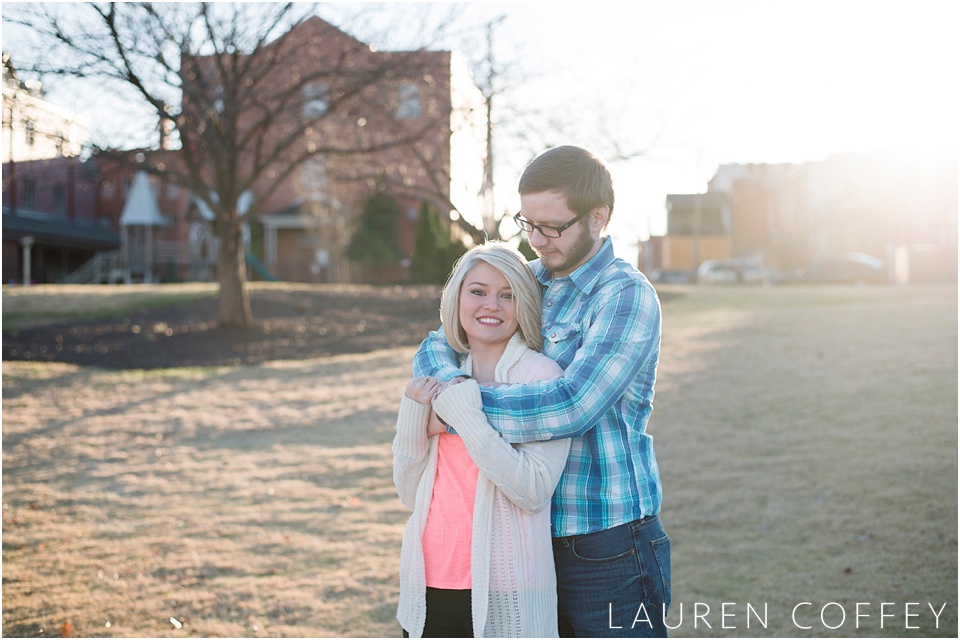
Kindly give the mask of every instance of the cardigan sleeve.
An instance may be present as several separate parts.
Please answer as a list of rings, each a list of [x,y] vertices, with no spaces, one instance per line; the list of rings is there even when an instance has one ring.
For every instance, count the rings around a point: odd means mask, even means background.
[[[429,448],[429,441],[426,435],[426,425],[432,407],[418,403],[404,394],[400,406],[397,422],[397,433],[393,441],[394,463],[394,480],[401,502],[411,510],[415,508],[417,488],[426,465]]]
[[[453,424],[477,467],[513,502],[524,511],[534,513],[548,506],[565,465],[570,446],[570,439],[531,443],[515,447],[506,442],[490,425],[482,409],[479,386],[473,379],[448,388],[433,401],[434,409],[446,415],[455,416]]]

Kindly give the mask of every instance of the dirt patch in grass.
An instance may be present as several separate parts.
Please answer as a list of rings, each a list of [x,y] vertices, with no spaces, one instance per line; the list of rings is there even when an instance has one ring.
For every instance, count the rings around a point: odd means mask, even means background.
[[[17,309],[4,312],[12,329],[3,331],[3,360],[58,362],[115,369],[148,369],[194,366],[248,365],[277,360],[305,359],[415,345],[439,325],[439,287],[393,287],[262,285],[250,288],[251,305],[255,321],[251,328],[219,328],[215,322],[217,302],[210,288],[195,291],[178,286],[166,290],[157,288],[127,294],[129,299],[111,300],[117,312],[91,311],[91,302],[101,290],[110,295],[122,295],[122,287],[90,288],[80,293],[58,294],[54,289],[31,298],[21,290],[4,303]],[[74,317],[87,311],[87,317]]]

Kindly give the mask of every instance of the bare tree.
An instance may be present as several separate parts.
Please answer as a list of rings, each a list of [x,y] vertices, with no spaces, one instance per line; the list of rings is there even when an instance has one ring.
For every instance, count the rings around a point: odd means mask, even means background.
[[[453,200],[445,192],[444,185],[451,183],[450,166],[437,161],[435,150],[419,145],[412,154],[426,178],[423,184],[412,189],[455,214],[452,223],[475,243],[501,239],[500,226],[504,215],[497,213],[494,197],[494,146],[498,131],[493,118],[494,104],[526,79],[527,73],[518,61],[495,62],[494,37],[497,28],[507,20],[507,14],[500,14],[478,25],[467,25],[445,35],[457,41],[467,57],[465,61],[479,90],[479,100],[461,105],[461,110],[473,112],[459,114],[461,120],[470,120],[478,117],[482,122],[485,148],[481,151],[484,163],[482,181],[475,196],[479,214],[478,224],[471,223]],[[368,176],[382,178],[377,167],[367,166]],[[548,120],[536,124],[537,128],[552,125]],[[525,115],[531,115],[519,109]]]
[[[664,128],[663,115],[640,100],[632,88],[617,87],[604,91],[586,89],[556,96],[538,103],[529,101],[523,90],[538,80],[567,75],[567,70],[561,66],[533,67],[524,59],[527,43],[511,38],[510,47],[503,46],[511,21],[510,13],[498,13],[474,26],[463,25],[455,34],[483,98],[485,128],[484,179],[479,196],[482,202],[480,226],[475,227],[460,219],[459,224],[477,241],[516,237],[521,233],[512,223],[504,224],[514,213],[495,200],[497,177],[505,167],[513,182],[528,162],[548,148],[577,141],[597,152],[610,165],[633,163],[648,157],[660,144]],[[645,124],[643,136],[624,132],[635,129],[638,118]],[[646,74],[652,74],[647,65],[637,65]],[[449,175],[435,176],[439,182],[448,181]],[[637,104],[644,104],[643,110],[638,111]]]
[[[242,233],[244,221],[257,213],[278,187],[313,159],[334,159],[344,172],[360,176],[358,159],[420,144],[427,148],[449,130],[438,110],[426,108],[423,118],[400,118],[384,94],[384,86],[427,75],[434,60],[425,49],[402,52],[379,52],[314,17],[314,5],[294,3],[88,3],[81,5],[26,4],[4,12],[4,20],[30,28],[44,50],[24,68],[43,76],[98,80],[119,99],[143,109],[153,136],[134,153],[123,143],[100,144],[99,155],[114,158],[189,189],[215,214],[214,229],[219,238],[218,274],[220,286],[218,321],[221,325],[247,326],[252,320],[246,281]],[[438,174],[449,159],[432,158],[428,162]],[[292,35],[301,25],[312,30],[306,39]]]

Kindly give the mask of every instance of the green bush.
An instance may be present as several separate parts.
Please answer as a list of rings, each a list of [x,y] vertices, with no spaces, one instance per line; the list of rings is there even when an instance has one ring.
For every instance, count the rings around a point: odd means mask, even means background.
[[[394,198],[379,191],[367,200],[356,229],[346,250],[346,256],[351,260],[365,265],[380,266],[398,263],[402,256],[396,245],[396,240],[398,233],[398,222],[402,213],[402,209]]]
[[[412,263],[413,281],[419,284],[442,284],[446,279],[454,263],[467,249],[461,243],[451,242],[449,231],[443,222],[437,209],[425,201],[421,206],[418,215]]]

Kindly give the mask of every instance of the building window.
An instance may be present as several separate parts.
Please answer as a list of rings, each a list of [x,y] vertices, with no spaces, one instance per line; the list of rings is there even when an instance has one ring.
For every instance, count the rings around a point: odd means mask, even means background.
[[[313,156],[304,162],[300,174],[301,185],[306,193],[308,201],[313,202],[319,201],[327,189],[327,175],[325,159],[323,156]]]
[[[53,211],[56,213],[62,213],[66,211],[66,195],[64,187],[61,183],[54,185],[52,190],[53,194]]]
[[[419,118],[421,114],[421,102],[419,85],[412,83],[403,83],[399,88],[399,101],[396,112],[397,118],[404,119],[412,119]]]
[[[222,84],[218,84],[213,87],[212,94],[212,106],[215,112],[222,114],[225,110],[225,103],[224,99],[225,91]]]
[[[329,95],[330,91],[328,83],[314,83],[304,85],[301,90],[303,101],[303,116],[310,119],[318,118],[326,114],[329,107]]]
[[[23,205],[26,207],[31,207],[35,206],[36,200],[36,182],[32,179],[25,179],[22,184],[23,190],[22,197],[23,195]]]
[[[24,125],[25,127],[25,134],[26,144],[32,147],[35,143],[35,123],[31,120],[26,120]]]

